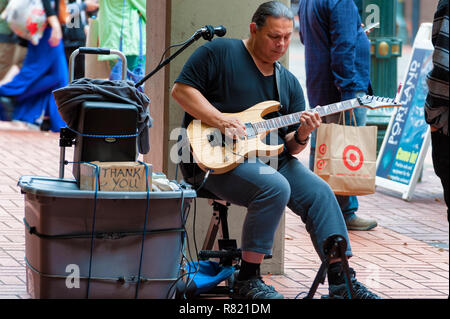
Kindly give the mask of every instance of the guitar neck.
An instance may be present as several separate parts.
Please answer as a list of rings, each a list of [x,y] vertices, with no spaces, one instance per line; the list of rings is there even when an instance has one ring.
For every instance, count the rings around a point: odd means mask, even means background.
[[[259,134],[260,133],[279,128],[290,126],[295,124],[300,123],[300,116],[306,111],[302,111],[266,120],[252,124]],[[318,113],[320,117],[321,117],[333,114],[352,109],[361,105],[355,97],[354,99],[348,100],[327,105],[323,106],[319,106],[308,111]]]

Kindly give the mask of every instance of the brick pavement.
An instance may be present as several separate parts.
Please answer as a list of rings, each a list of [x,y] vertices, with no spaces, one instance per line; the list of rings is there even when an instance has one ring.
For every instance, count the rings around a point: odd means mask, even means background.
[[[448,251],[449,237],[445,203],[444,204],[441,184],[433,169],[429,153],[424,164],[423,181],[418,183],[411,201],[406,203],[400,196],[379,188],[375,194],[359,197],[360,206],[358,214],[362,217],[373,218],[378,221],[379,226],[368,232],[349,231],[351,245],[354,256],[350,260],[351,265],[356,271],[358,280],[384,298],[447,298],[449,289],[449,255]],[[301,292],[308,292],[319,267],[320,262],[312,246],[304,225],[296,215],[288,210],[286,221],[285,252],[285,275],[267,276],[265,281],[273,285],[288,298],[294,298]],[[327,282],[317,290],[316,297],[327,293]],[[298,158],[306,165],[308,157],[307,150]]]
[[[446,219],[441,187],[437,178],[434,174],[429,157],[426,159],[422,181],[418,186],[411,201],[407,202],[385,191],[377,190],[376,194],[360,197],[360,216],[377,218],[379,227],[367,232],[350,232],[350,238],[354,256],[350,261],[357,273],[357,278],[383,297],[388,298],[447,298],[449,290],[448,224]],[[57,134],[34,131],[18,124],[0,122],[0,299],[9,298],[27,298],[24,258],[24,198],[16,184],[22,175],[58,176],[59,151]],[[272,284],[288,298],[294,298],[299,292],[307,292],[320,265],[304,226],[300,219],[288,210],[286,218],[285,249],[285,275],[264,275],[266,282]],[[327,292],[327,284],[319,286],[316,297]],[[308,153],[301,154],[300,160],[306,161]],[[71,160],[72,150],[68,149],[66,158]]]

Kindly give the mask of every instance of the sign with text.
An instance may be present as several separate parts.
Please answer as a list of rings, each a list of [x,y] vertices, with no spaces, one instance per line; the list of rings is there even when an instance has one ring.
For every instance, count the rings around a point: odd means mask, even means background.
[[[425,100],[428,92],[426,77],[432,68],[432,58],[433,48],[431,42],[431,23],[423,23],[418,33],[414,44],[410,62],[406,74],[404,84],[396,99],[402,104],[401,108],[396,108],[393,113],[377,160],[376,185],[403,193],[403,199],[409,200],[411,196],[423,165],[423,161],[429,146],[430,140],[429,125],[425,122],[424,111]]]
[[[147,179],[150,192],[152,189],[152,165],[147,163],[147,171],[144,165],[138,162],[101,162],[95,161],[90,164],[86,163],[82,163],[80,166],[80,190],[95,190],[95,186],[96,184],[99,191],[111,191],[134,192],[147,191]],[[97,169],[99,170],[97,176]]]

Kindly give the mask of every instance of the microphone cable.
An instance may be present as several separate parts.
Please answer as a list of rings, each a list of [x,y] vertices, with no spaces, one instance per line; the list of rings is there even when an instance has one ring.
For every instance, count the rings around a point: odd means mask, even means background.
[[[161,65],[164,59],[167,52],[171,49],[175,47],[177,47],[182,46],[186,44],[191,40],[193,36],[192,37],[185,41],[180,43],[171,45],[165,49],[165,50],[162,55],[160,60],[157,65],[157,67]]]

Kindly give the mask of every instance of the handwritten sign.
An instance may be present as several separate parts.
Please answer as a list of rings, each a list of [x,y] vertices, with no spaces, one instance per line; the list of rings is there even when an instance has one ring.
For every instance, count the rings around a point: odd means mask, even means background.
[[[80,165],[80,190],[94,190],[96,182],[96,166],[97,164],[99,172],[97,184],[99,191],[122,191],[127,192],[146,191],[147,183],[147,178],[150,191],[152,187],[152,166],[147,163],[147,174],[144,165],[138,162],[94,162],[91,164],[84,164]]]

